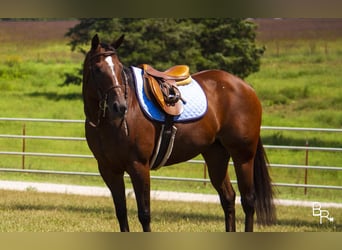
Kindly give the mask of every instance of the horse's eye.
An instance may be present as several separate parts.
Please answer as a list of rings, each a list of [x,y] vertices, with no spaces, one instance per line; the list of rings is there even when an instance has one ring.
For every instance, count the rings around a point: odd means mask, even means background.
[[[95,63],[94,68],[95,73],[101,73],[102,72],[102,68],[100,64],[96,64]]]

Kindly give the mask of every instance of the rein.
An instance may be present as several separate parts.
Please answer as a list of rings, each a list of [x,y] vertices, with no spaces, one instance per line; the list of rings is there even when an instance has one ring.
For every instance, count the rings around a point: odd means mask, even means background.
[[[124,66],[121,72],[121,73],[123,81],[123,86],[118,83],[118,85],[113,85],[103,92],[101,90],[99,86],[99,84],[94,77],[94,70],[90,63],[90,69],[93,81],[95,82],[96,86],[97,93],[99,98],[99,103],[98,118],[96,123],[92,122],[89,118],[87,118],[88,122],[92,127],[97,128],[100,124],[102,118],[103,120],[106,116],[106,111],[108,107],[108,94],[112,89],[121,88],[124,86],[124,97],[127,102],[128,94],[128,79],[126,71],[125,73],[125,68]],[[105,57],[114,55],[117,51],[107,51],[99,53],[96,54],[90,57],[90,61],[97,57],[101,56],[105,56]],[[125,128],[125,132],[127,136],[128,134],[128,128],[127,123],[125,117],[123,117],[123,121]]]

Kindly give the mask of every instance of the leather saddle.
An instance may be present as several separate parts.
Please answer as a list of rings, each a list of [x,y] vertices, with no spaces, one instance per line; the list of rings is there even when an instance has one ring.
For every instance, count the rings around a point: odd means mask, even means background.
[[[182,97],[180,92],[177,86],[185,85],[190,83],[192,79],[189,72],[189,67],[186,65],[177,65],[170,68],[165,71],[159,71],[155,69],[151,66],[146,64],[140,66],[143,70],[144,86],[146,91],[146,95],[151,99],[151,95],[153,95],[154,99],[164,112],[168,114],[174,116],[179,115],[184,111],[183,103],[186,103]]]

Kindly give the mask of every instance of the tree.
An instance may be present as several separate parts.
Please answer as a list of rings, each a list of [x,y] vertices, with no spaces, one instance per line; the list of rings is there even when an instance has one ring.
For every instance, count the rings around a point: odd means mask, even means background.
[[[265,49],[264,47],[257,47],[255,43],[255,35],[256,25],[249,21],[241,19],[179,19],[161,18],[135,19],[125,18],[115,18],[113,19],[81,19],[79,24],[69,30],[69,32],[65,35],[71,38],[70,46],[73,51],[76,50],[84,53],[88,50],[90,41],[93,35],[97,32],[103,41],[110,42],[114,40],[122,34],[125,34],[125,40],[123,44],[119,49],[119,56],[125,65],[138,65],[144,63],[151,64],[156,68],[162,70],[177,64],[185,64],[189,65],[192,72],[208,69],[222,69],[244,78],[250,74],[259,70],[260,63],[260,59]],[[68,79],[75,81],[75,79],[69,75]]]
[[[260,63],[260,59],[265,50],[265,47],[257,47],[255,43],[256,32],[255,34],[256,24],[247,21],[236,19],[211,19],[203,21],[205,28],[202,33],[200,41],[203,56],[206,58],[200,68],[221,68],[226,69],[234,74],[243,78],[248,76],[250,74],[259,70]]]

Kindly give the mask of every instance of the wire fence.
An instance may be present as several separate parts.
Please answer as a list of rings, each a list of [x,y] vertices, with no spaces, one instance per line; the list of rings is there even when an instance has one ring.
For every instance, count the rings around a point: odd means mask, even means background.
[[[56,153],[36,152],[27,152],[26,147],[26,140],[38,140],[59,141],[63,141],[67,142],[76,141],[82,142],[86,140],[84,137],[39,135],[26,135],[26,123],[55,123],[74,124],[76,123],[83,124],[84,120],[49,119],[48,119],[28,118],[0,118],[0,122],[24,122],[22,130],[22,134],[0,134],[0,139],[17,140],[22,140],[22,150],[18,151],[0,150],[0,157],[11,156],[22,156],[22,168],[7,168],[0,163],[0,172],[13,172],[43,174],[59,174],[68,175],[91,176],[99,176],[99,173],[91,172],[68,171],[33,169],[25,169],[25,161],[26,157],[35,157],[40,158],[44,157],[61,158],[70,158],[93,159],[93,155],[89,154]],[[342,167],[336,166],[308,165],[308,154],[310,151],[333,152],[341,152],[342,148],[338,147],[315,147],[307,146],[269,145],[264,145],[265,149],[270,150],[285,150],[304,151],[306,155],[306,162],[304,165],[294,164],[290,164],[272,163],[270,167],[275,168],[305,169],[305,180],[303,184],[297,183],[289,183],[273,182],[275,186],[304,188],[306,193],[307,188],[342,190],[342,185],[325,185],[307,184],[307,170],[325,170],[334,171],[338,174],[342,169]],[[315,132],[322,133],[342,133],[342,129],[329,128],[313,128],[291,127],[261,126],[262,131],[272,130],[277,131]],[[163,176],[151,176],[151,179],[169,181],[180,181],[201,182],[206,183],[211,181],[206,178],[206,174],[204,172],[204,178],[190,178]],[[189,163],[206,165],[204,161],[192,159],[188,161]],[[236,183],[236,180],[232,180],[232,183]],[[5,147],[2,145],[1,149]]]

